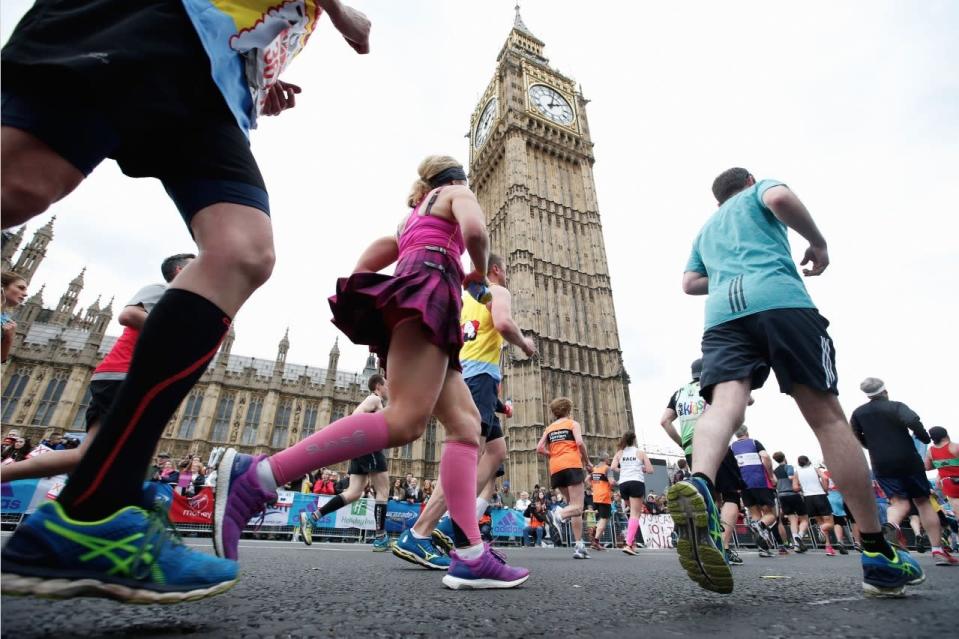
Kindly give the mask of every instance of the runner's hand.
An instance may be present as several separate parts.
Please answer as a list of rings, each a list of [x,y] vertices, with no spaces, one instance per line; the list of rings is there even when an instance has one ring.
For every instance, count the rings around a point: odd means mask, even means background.
[[[297,85],[281,81],[278,81],[269,88],[261,110],[261,115],[270,116],[275,116],[287,109],[295,107],[295,95],[301,93],[302,89]]]
[[[463,280],[463,288],[466,289],[470,284],[475,283],[483,284],[488,287],[489,283],[486,274],[476,270],[474,270],[465,276]]]
[[[365,14],[349,6],[342,5],[342,13],[335,15],[331,14],[331,19],[335,28],[339,31],[350,46],[359,54],[369,54],[369,38],[371,23]]]
[[[800,266],[804,266],[808,263],[812,263],[812,268],[808,269],[803,269],[804,276],[818,276],[829,266],[829,258],[826,246],[817,247],[810,244],[806,251]]]
[[[537,351],[535,343],[532,339],[528,337],[524,337],[523,340],[524,345],[522,347],[523,352],[527,357],[531,357],[535,355]]]

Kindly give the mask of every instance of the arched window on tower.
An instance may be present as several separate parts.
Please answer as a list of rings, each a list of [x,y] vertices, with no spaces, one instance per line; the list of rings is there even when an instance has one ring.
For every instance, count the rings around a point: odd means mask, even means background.
[[[292,411],[292,399],[283,399],[279,406],[278,406],[270,445],[274,448],[282,448],[286,446],[289,433],[289,428],[290,418]]]
[[[29,381],[32,369],[25,367],[16,370],[11,377],[3,393],[2,400],[3,405],[2,420],[5,423],[12,422],[17,407],[20,399]]]
[[[263,397],[251,397],[247,410],[241,440],[241,444],[246,445],[253,445],[256,441],[256,437],[263,405]]]
[[[48,426],[66,385],[67,379],[67,371],[55,371],[47,385],[32,421],[32,425]]]
[[[181,439],[192,439],[194,434],[203,400],[203,392],[199,390],[193,392],[187,399],[181,420],[178,432],[177,437]]]

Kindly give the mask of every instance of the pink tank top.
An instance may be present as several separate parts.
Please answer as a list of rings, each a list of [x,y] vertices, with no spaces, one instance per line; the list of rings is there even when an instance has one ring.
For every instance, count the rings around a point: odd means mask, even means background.
[[[443,248],[458,264],[465,247],[459,224],[455,221],[431,215],[430,211],[442,188],[434,191],[429,200],[425,200],[412,210],[404,225],[403,229],[398,238],[399,259],[414,250],[430,247]],[[419,213],[425,202],[425,212]]]

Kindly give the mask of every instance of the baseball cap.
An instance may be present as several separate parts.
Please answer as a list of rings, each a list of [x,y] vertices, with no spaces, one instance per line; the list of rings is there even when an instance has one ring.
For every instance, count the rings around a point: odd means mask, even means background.
[[[860,388],[867,397],[873,397],[880,394],[886,390],[884,382],[881,379],[873,377],[868,377],[860,384]]]
[[[703,366],[703,362],[702,358],[698,358],[692,362],[691,366],[691,370],[692,378],[696,380],[700,379]]]
[[[936,426],[929,429],[928,433],[931,439],[934,444],[939,444],[939,442],[948,437],[948,432],[944,427]]]

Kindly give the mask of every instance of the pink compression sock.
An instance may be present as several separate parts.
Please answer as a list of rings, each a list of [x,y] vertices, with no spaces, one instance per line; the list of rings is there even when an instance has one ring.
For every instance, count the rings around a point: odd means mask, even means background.
[[[289,448],[268,458],[278,487],[319,468],[364,455],[386,448],[388,441],[388,427],[383,413],[358,413],[340,419]],[[475,471],[476,463],[474,454],[473,472],[475,485]]]
[[[627,546],[631,546],[634,544],[637,533],[639,526],[639,520],[631,517],[628,521],[627,533],[626,538],[626,542]]]
[[[472,545],[482,543],[476,516],[476,493],[478,450],[477,445],[456,441],[447,441],[442,448],[440,468],[440,480],[445,496],[451,519],[462,531]]]

